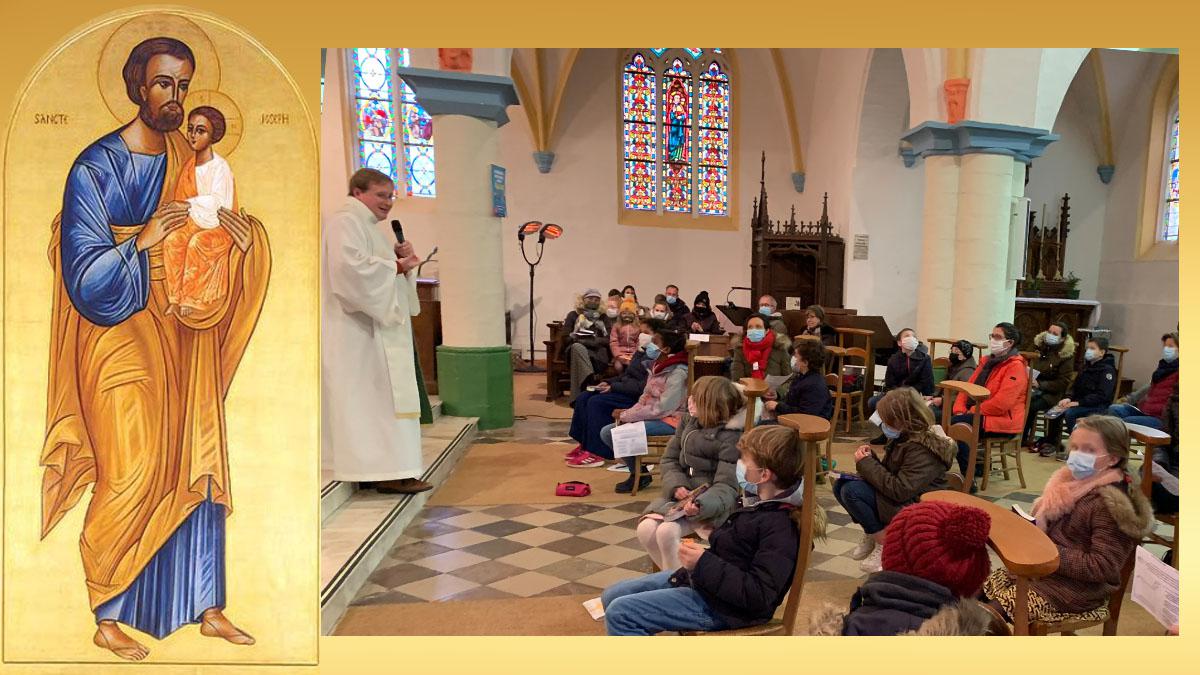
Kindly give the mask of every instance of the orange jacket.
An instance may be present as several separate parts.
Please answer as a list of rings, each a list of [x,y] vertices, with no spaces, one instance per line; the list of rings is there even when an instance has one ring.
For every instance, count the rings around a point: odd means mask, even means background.
[[[1000,363],[990,372],[987,382],[982,384],[992,395],[980,405],[980,410],[983,416],[982,425],[984,431],[998,433],[1017,434],[1022,433],[1025,419],[1029,389],[1028,376],[1028,363],[1022,355],[1016,354]],[[963,395],[957,397],[953,411],[955,415],[969,412],[967,405],[969,398]],[[983,358],[970,379],[971,383],[980,384],[977,379],[992,356],[988,355]]]

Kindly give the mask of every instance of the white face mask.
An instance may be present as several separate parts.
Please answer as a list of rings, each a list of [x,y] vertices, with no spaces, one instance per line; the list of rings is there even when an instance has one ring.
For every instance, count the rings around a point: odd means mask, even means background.
[[[989,350],[992,355],[1000,355],[1008,351],[1006,345],[1007,340],[993,340],[989,338]]]
[[[656,319],[663,320],[667,318],[667,312],[656,311],[651,313],[651,317]]]
[[[901,347],[906,351],[910,352],[916,349],[918,345],[918,339],[911,335],[904,337],[901,341]]]
[[[606,309],[606,315],[610,318],[616,318],[619,312],[617,308],[610,307]]]
[[[653,337],[652,335],[647,333],[639,334],[638,341],[638,345],[639,349],[643,349],[652,341]]]

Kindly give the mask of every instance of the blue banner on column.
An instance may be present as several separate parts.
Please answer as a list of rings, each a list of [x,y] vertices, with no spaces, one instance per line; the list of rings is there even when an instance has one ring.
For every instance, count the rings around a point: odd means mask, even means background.
[[[491,184],[493,204],[493,215],[497,217],[505,217],[507,214],[506,210],[505,191],[505,178],[506,172],[505,168],[495,165],[491,165]]]

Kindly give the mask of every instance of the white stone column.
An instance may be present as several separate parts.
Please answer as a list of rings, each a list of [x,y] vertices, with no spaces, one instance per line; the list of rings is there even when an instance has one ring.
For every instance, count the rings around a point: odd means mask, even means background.
[[[505,290],[500,219],[491,215],[490,165],[498,161],[497,122],[463,115],[438,115],[435,120],[437,157],[439,247],[443,344],[455,347],[492,347],[505,345]]]
[[[955,244],[954,281],[950,330],[955,337],[981,342],[992,326],[1002,321],[1011,321],[1013,296],[1006,283],[1009,242],[1009,221],[1012,192],[1014,159],[1006,154],[972,153],[960,157],[959,197]]]
[[[959,176],[958,157],[951,155],[930,155],[924,162],[925,180],[923,218],[923,249],[919,279],[916,328],[920,337],[927,338],[957,338],[951,331],[952,293],[955,281],[955,231],[958,209]]]

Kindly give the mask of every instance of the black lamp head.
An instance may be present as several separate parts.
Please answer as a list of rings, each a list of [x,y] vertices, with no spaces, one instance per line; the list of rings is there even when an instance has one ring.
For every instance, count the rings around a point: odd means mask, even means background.
[[[519,241],[523,241],[526,235],[532,234],[538,232],[543,226],[540,221],[529,221],[520,226],[518,230],[518,237]]]

